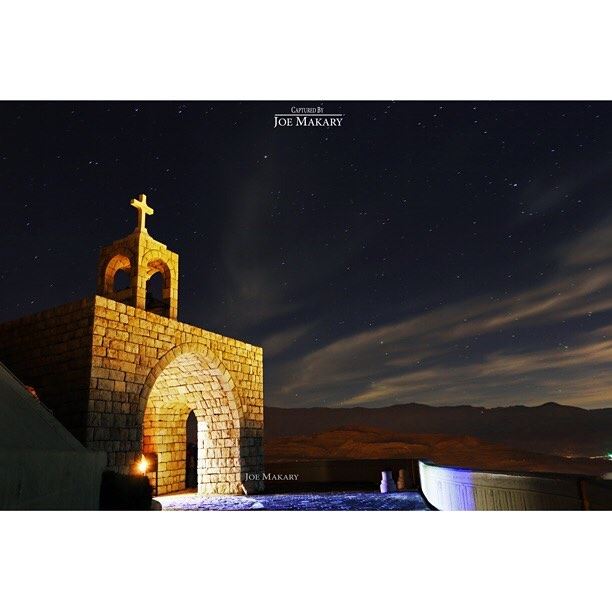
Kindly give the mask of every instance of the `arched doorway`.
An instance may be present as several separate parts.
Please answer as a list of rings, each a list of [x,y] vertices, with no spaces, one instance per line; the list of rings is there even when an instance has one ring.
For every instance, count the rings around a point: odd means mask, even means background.
[[[187,451],[188,435],[187,422],[192,411],[196,421],[197,437],[197,488],[199,493],[242,494],[241,423],[238,407],[233,392],[233,382],[220,362],[207,348],[195,345],[178,347],[165,356],[151,373],[145,384],[141,402],[143,406],[143,452],[158,454],[158,493],[163,494],[187,489]]]

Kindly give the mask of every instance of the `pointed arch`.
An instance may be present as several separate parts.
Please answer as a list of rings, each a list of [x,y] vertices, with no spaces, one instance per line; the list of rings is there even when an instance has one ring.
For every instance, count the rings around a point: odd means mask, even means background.
[[[245,475],[241,437],[243,426],[241,411],[235,393],[233,380],[218,357],[205,345],[197,343],[184,343],[167,352],[151,371],[144,384],[139,401],[139,414],[142,425],[143,452],[157,452],[159,465],[159,494],[185,489],[185,457],[186,439],[185,422],[189,412],[193,410],[197,418],[198,440],[198,493],[241,493]]]

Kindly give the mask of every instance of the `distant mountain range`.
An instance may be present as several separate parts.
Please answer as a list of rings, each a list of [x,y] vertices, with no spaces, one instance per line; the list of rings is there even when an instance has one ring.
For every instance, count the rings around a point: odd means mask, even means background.
[[[455,436],[472,436],[488,442],[526,451],[572,457],[589,457],[605,455],[612,451],[612,408],[589,410],[550,402],[537,406],[530,407],[521,405],[488,409],[466,405],[452,406],[432,406],[414,403],[397,405],[380,408],[289,408],[265,407],[265,430],[266,442],[280,437],[297,436],[306,436],[339,429],[364,428],[382,429],[399,434],[437,434]]]

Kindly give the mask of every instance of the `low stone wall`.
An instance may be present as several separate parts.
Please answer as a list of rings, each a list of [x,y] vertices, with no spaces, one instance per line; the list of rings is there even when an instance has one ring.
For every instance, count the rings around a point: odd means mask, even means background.
[[[572,476],[499,473],[433,465],[425,462],[419,462],[419,469],[422,491],[429,504],[440,510],[581,510],[585,505],[585,482],[587,487],[589,482]]]
[[[264,471],[266,475],[265,488],[266,492],[279,492],[361,490],[379,491],[382,471],[390,471],[397,485],[400,470],[404,469],[404,489],[416,490],[418,486],[418,466],[415,459],[368,459],[352,460],[316,460],[294,461],[266,461]]]

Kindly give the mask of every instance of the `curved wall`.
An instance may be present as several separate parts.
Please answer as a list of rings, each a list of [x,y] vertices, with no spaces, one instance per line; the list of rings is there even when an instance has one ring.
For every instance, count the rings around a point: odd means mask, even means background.
[[[582,502],[578,480],[570,476],[525,475],[519,474],[486,472],[467,469],[432,465],[419,461],[419,470],[423,494],[430,504],[440,510],[582,510]]]

